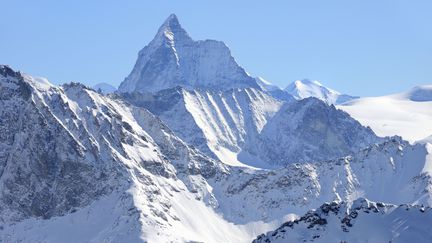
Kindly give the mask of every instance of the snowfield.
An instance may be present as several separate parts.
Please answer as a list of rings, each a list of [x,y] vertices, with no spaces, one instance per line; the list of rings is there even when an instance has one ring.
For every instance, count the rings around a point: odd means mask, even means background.
[[[347,112],[365,126],[370,126],[378,136],[388,136],[399,135],[408,141],[413,142],[424,139],[432,135],[432,85],[423,85],[415,88],[409,91],[392,95],[377,97],[369,97],[352,100],[337,107]]]

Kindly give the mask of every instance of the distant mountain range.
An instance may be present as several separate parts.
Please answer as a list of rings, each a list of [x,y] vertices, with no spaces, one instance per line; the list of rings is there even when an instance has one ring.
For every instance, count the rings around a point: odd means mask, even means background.
[[[405,93],[385,97],[361,98],[344,95],[323,86],[317,81],[298,80],[284,90],[261,78],[251,77],[234,59],[224,42],[210,40],[194,41],[181,26],[176,16],[172,14],[162,25],[152,41],[140,51],[134,68],[117,89],[103,83],[92,88],[79,83],[53,85],[47,80],[18,72],[5,65],[0,66],[0,242],[252,242],[341,242],[345,241],[406,242],[429,242],[431,235],[427,227],[431,220],[432,182],[430,131],[430,86],[422,86]],[[425,130],[422,142],[410,143],[397,136],[385,137],[389,131],[415,139]],[[381,129],[384,123],[392,125],[390,130]]]

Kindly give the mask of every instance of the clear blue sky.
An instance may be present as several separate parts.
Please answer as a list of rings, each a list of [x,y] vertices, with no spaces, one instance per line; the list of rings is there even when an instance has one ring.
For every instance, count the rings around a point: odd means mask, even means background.
[[[41,0],[35,1],[13,0],[0,0],[1,5],[0,24],[0,62],[34,75],[47,77],[54,83],[78,81],[91,85],[102,81],[117,85],[128,75],[134,64],[138,53],[154,36],[158,28],[170,13],[175,13],[183,26],[194,39],[215,39],[224,41],[231,49],[234,57],[251,75],[260,76],[282,87],[295,80],[305,78],[316,79],[328,86],[345,93],[364,96],[381,95],[404,90],[418,84],[432,83],[432,0],[426,0],[347,0],[249,1],[237,0],[201,1],[194,0],[186,1],[103,0],[75,1]]]

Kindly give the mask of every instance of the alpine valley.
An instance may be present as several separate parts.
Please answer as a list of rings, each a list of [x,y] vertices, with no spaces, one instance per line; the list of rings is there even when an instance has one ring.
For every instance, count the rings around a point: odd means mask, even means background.
[[[388,96],[363,98],[339,93],[315,81],[304,80],[296,81],[283,90],[260,77],[252,77],[237,63],[225,43],[212,40],[196,41],[183,29],[175,15],[171,15],[162,25],[152,41],[139,52],[135,66],[118,88],[102,83],[91,88],[79,83],[53,85],[47,80],[19,72],[6,65],[0,65],[0,242],[310,242],[431,242],[432,198],[432,94],[430,85],[420,86],[406,92]]]

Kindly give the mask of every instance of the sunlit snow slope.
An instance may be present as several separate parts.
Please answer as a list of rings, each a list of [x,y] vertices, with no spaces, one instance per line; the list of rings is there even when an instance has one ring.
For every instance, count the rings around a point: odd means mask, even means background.
[[[306,79],[301,80],[297,80],[287,86],[284,91],[291,95],[297,99],[302,99],[310,97],[314,97],[319,99],[323,101],[328,104],[334,104],[334,105],[343,103],[353,99],[359,98],[350,95],[342,94],[337,91],[331,89],[324,86],[318,81],[313,81]]]
[[[367,97],[353,100],[337,107],[347,112],[365,126],[370,126],[379,136],[386,136],[399,135],[412,142],[426,138],[432,134],[432,85],[425,85],[416,87],[409,91],[392,95],[377,97]]]

